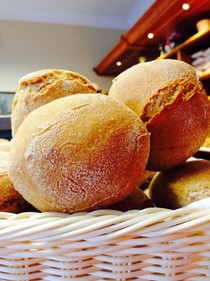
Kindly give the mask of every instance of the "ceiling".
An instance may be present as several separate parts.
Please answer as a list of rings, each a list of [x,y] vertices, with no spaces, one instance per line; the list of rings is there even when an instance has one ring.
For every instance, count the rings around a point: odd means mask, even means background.
[[[57,23],[62,24],[76,25],[116,29],[128,30],[144,13],[151,5],[155,0],[146,0],[148,1],[140,0],[14,0],[0,0],[0,20],[30,21],[35,22]]]

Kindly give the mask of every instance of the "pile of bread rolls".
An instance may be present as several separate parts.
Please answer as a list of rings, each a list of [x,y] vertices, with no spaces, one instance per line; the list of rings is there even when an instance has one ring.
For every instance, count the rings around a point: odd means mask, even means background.
[[[158,172],[167,174],[184,163],[197,152],[206,139],[210,126],[210,107],[206,93],[194,68],[183,62],[167,59],[135,65],[122,73],[114,79],[108,95],[99,94],[89,80],[81,75],[70,71],[49,69],[31,73],[25,76],[19,81],[13,104],[11,119],[13,137],[10,143],[9,152],[8,177],[12,184],[14,189],[27,204],[40,211],[53,211],[71,213],[82,211],[89,211],[101,208],[118,209],[124,211],[131,209],[140,209],[157,205],[156,194],[164,195],[163,184],[158,184],[160,180],[154,180]],[[149,189],[149,195],[145,193],[142,187],[152,179]],[[206,172],[210,171],[209,162],[204,160]],[[195,165],[200,170],[200,164]],[[205,196],[209,196],[208,191]]]

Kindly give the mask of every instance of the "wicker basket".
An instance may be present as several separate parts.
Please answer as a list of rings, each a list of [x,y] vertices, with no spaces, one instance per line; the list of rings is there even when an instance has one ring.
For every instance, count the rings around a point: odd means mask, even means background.
[[[194,208],[181,208],[174,211],[160,208],[150,208],[140,211],[121,212],[109,210],[103,210],[86,213],[79,213],[72,215],[53,213],[24,213],[16,215],[9,213],[0,213],[0,280],[18,280],[22,281],[35,280],[48,280],[52,281],[71,280],[80,280],[84,281],[95,280],[137,280],[178,281],[182,280],[199,281],[210,281],[210,210]]]

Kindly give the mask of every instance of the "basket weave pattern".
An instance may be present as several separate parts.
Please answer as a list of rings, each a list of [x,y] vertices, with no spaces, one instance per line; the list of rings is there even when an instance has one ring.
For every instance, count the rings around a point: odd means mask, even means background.
[[[118,280],[177,281],[185,280],[193,281],[210,281],[210,210],[180,208],[175,211],[157,208],[149,208],[141,211],[120,212],[109,210],[102,210],[86,213],[79,213],[72,215],[53,213],[24,213],[20,214],[0,213],[0,280],[20,281],[39,280],[59,281],[64,280],[79,280],[83,281],[96,280]]]

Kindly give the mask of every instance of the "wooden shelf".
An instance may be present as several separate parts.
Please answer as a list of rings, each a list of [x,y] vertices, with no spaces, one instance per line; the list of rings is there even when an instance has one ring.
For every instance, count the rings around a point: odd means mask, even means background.
[[[190,8],[189,10],[185,11],[181,9],[184,0],[175,0],[171,1],[165,0],[156,0],[146,12],[126,33],[121,36],[116,44],[100,62],[93,69],[98,75],[105,76],[110,76],[114,77],[135,64],[139,63],[139,57],[144,56],[148,61],[156,59],[159,55],[159,45],[164,43],[167,37],[171,35],[175,31],[179,32],[184,40],[192,35],[196,33],[196,22],[203,18],[209,18],[210,10],[209,0],[204,0],[200,1],[196,0],[189,0]],[[182,47],[186,49],[186,53],[188,53],[187,48],[195,48],[196,44],[191,47],[191,40],[198,43],[203,34],[196,34],[191,39],[186,41]],[[185,57],[184,51],[178,52],[181,47],[179,46],[178,49],[174,50],[171,54],[181,59],[188,60],[188,56]],[[155,36],[152,40],[148,39],[147,34],[153,32]],[[120,67],[116,65],[117,60],[122,62]]]
[[[206,30],[206,31],[196,33],[184,42],[175,48],[170,52],[164,54],[158,57],[157,60],[170,58],[184,61],[190,64],[192,64],[192,54],[206,49],[210,47],[210,30]],[[201,72],[200,75],[200,79],[204,86],[208,95],[210,94],[210,69],[209,71]]]
[[[178,55],[180,55],[180,51],[183,52],[191,52],[191,53],[197,49],[201,49],[201,45],[202,47],[204,43],[210,42],[210,30],[206,30],[208,31],[199,32],[192,36],[183,43],[179,45],[170,52],[164,54],[158,57],[157,59],[162,59],[176,57],[178,60]]]

